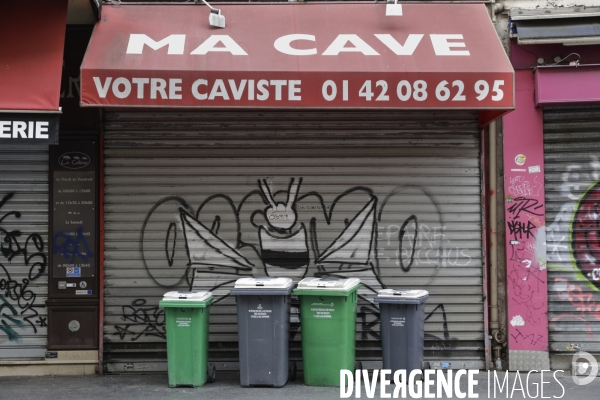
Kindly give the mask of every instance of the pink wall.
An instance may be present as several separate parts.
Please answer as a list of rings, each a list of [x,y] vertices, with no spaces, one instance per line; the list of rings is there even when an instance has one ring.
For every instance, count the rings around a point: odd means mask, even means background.
[[[537,68],[535,73],[536,101],[536,106],[571,105],[584,103],[589,104],[600,104],[600,66],[595,65],[593,66],[569,66],[543,67]]]
[[[543,125],[542,110],[534,107],[534,76],[532,70],[519,70],[515,72],[516,84],[516,110],[504,117],[504,175],[506,227],[507,305],[509,350],[548,350],[548,304],[545,244],[544,158],[543,151]]]

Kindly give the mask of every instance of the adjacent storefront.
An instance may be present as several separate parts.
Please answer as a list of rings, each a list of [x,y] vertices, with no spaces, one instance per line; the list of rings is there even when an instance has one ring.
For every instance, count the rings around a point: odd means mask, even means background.
[[[600,71],[597,45],[583,46],[597,42],[597,36],[589,19],[579,17],[580,9],[566,9],[560,12],[538,10],[512,11],[515,38],[511,44],[511,60],[516,70],[516,110],[504,119],[504,156],[506,220],[509,370],[547,369],[571,370],[574,363],[587,361],[573,356],[581,349],[597,358],[600,350],[600,332],[598,327],[599,287],[600,277],[596,262],[598,258],[597,215],[596,201],[600,176],[598,153],[600,102],[599,94]],[[581,17],[587,16],[594,10],[586,9]]]
[[[551,311],[549,321],[550,356],[553,368],[569,368],[575,351],[582,350],[597,356],[600,351],[600,333],[597,310],[600,305],[600,269],[597,263],[598,255],[598,224],[597,201],[599,192],[600,170],[597,144],[600,138],[600,126],[597,121],[600,114],[600,99],[597,94],[599,89],[600,69],[595,66],[570,66],[566,67],[541,68],[536,71],[536,102],[543,110],[545,181],[547,258],[549,274],[549,303]]]
[[[50,246],[48,235],[49,205],[48,153],[49,145],[57,143],[58,139],[60,82],[67,11],[67,2],[32,1],[23,2],[5,2],[0,5],[0,36],[4,38],[0,51],[2,70],[0,79],[0,189],[0,363],[10,360],[17,363],[29,359],[43,359],[46,351],[48,316],[45,306],[48,290],[48,250]]]
[[[551,311],[549,320],[551,361],[553,368],[569,368],[574,351],[582,350],[597,356],[600,351],[600,334],[598,310],[600,306],[600,269],[596,262],[598,258],[598,203],[600,175],[599,153],[598,144],[600,140],[600,107],[595,106],[544,108],[544,158],[546,166],[546,227],[547,258],[549,273],[549,302]]]
[[[426,358],[434,368],[484,368],[489,365],[487,337],[486,268],[484,227],[485,157],[482,128],[514,107],[513,73],[483,4],[404,4],[402,14],[387,11],[387,4],[283,4],[275,5],[222,5],[227,27],[219,30],[208,27],[209,8],[193,5],[104,5],[102,19],[96,26],[82,66],[82,106],[103,107],[103,261],[103,361],[106,372],[166,370],[164,313],[157,305],[165,292],[177,289],[209,289],[216,295],[210,319],[210,357],[220,369],[237,369],[237,331],[234,299],[228,295],[236,279],[245,276],[288,276],[296,281],[307,276],[359,277],[362,282],[357,320],[357,356],[367,368],[380,364],[379,310],[373,299],[377,291],[385,287],[427,289],[430,295],[426,311]],[[298,308],[293,303],[291,323],[291,359],[300,359]]]

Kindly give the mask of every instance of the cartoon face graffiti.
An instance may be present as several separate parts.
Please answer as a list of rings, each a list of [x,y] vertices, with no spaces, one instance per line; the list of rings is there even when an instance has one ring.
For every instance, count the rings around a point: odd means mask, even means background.
[[[381,203],[369,186],[353,186],[338,194],[331,185],[315,180],[305,184],[301,178],[263,178],[244,182],[252,188],[248,191],[243,185],[229,186],[227,194],[219,193],[206,196],[196,209],[181,197],[171,196],[160,199],[149,211],[142,226],[140,251],[147,273],[157,285],[169,289],[185,285],[191,290],[210,290],[218,302],[227,297],[230,289],[239,277],[266,275],[291,278],[295,281],[307,276],[359,277],[363,286],[359,292],[362,323],[366,332],[377,328],[379,313],[372,300],[378,290],[386,287],[379,268],[379,260],[383,260],[390,281],[394,282],[417,266],[425,266],[425,286],[445,267],[470,265],[472,256],[447,239],[441,208],[425,187],[406,185],[390,187]],[[406,197],[416,203],[425,216],[425,222],[417,221],[417,215],[406,212]],[[439,303],[430,314],[441,312],[446,322],[444,306]],[[444,324],[444,338],[449,338],[447,328]],[[202,195],[212,188],[201,188]]]
[[[145,222],[142,237],[142,251],[149,256],[151,248],[145,249],[144,236],[152,230],[146,227],[162,211],[158,208],[177,208],[178,219],[170,223],[166,233],[165,252],[169,267],[173,266],[178,235],[183,234],[187,259],[185,275],[190,285],[198,274],[245,275],[261,274],[252,254],[251,249],[262,263],[263,273],[269,276],[285,276],[299,279],[306,275],[310,265],[317,269],[317,275],[358,276],[367,280],[367,287],[374,291],[382,287],[377,274],[378,264],[375,252],[377,225],[377,198],[368,188],[356,187],[337,197],[331,206],[326,206],[321,195],[313,191],[299,196],[302,179],[291,178],[286,191],[273,192],[272,185],[265,179],[257,181],[260,190],[253,190],[237,205],[226,195],[209,196],[196,212],[179,197],[165,198],[151,210]],[[338,229],[337,234],[329,229],[329,245],[322,251],[318,245],[318,228],[320,224]],[[158,279],[152,277],[163,286],[172,285],[177,282]],[[151,262],[153,257],[144,257],[148,268],[152,270]],[[339,212],[332,214],[337,204]],[[232,239],[231,231],[236,232],[236,237]]]
[[[251,218],[258,231],[258,245],[254,247],[263,263],[265,274],[269,276],[286,276],[300,278],[305,276],[310,263],[309,241],[314,244],[317,235],[316,228],[307,231],[305,222],[316,227],[316,219],[313,212],[308,214],[308,221],[299,221],[297,202],[305,197],[298,198],[298,193],[302,180],[292,178],[287,189],[285,202],[277,202],[269,184],[264,179],[258,182],[262,202],[267,206],[260,210],[254,210]],[[238,251],[242,246],[229,243],[217,234],[223,217],[215,214],[210,229],[184,209],[180,207],[180,214],[190,266],[198,267],[203,266],[207,267],[206,271],[230,273],[232,268],[238,273],[251,270],[255,265]],[[349,222],[346,218],[345,227],[337,239],[323,252],[314,249],[314,262],[320,269],[321,274],[326,274],[324,264],[336,264],[354,266],[359,265],[363,266],[358,268],[346,267],[343,272],[346,276],[350,272],[362,271],[373,267],[374,256],[373,251],[376,228],[376,197],[370,195],[366,205]],[[331,215],[325,214],[327,224],[331,224]],[[195,273],[202,273],[203,270],[196,269]]]
[[[302,276],[304,276],[309,265],[309,251],[306,230],[303,224],[296,228],[298,217],[295,206],[298,192],[302,179],[296,180],[292,178],[289,185],[287,199],[285,203],[275,201],[266,180],[258,181],[264,197],[268,204],[263,213],[269,226],[259,226],[259,235],[261,254],[267,276],[279,276],[286,273],[280,269],[296,269],[303,270]]]
[[[142,226],[141,245],[142,260],[149,275],[158,286],[169,288],[182,284],[204,290],[222,289],[224,294],[238,276],[264,275],[290,277],[296,280],[308,275],[320,276],[359,277],[370,297],[383,286],[379,269],[379,259],[385,260],[386,266],[407,273],[416,265],[432,267],[430,280],[445,267],[467,265],[471,262],[471,256],[445,238],[441,211],[433,196],[420,186],[397,186],[387,193],[381,205],[373,190],[366,186],[354,186],[339,194],[331,193],[327,186],[313,184],[305,188],[301,179],[288,179],[284,190],[276,190],[276,180],[262,178],[245,182],[255,188],[244,194],[244,186],[232,190],[231,194],[209,194],[195,210],[182,197],[171,196],[161,199],[150,209]],[[417,216],[402,212],[406,195],[418,200],[421,211],[426,213],[427,223],[417,222]],[[390,269],[388,274],[398,274]]]

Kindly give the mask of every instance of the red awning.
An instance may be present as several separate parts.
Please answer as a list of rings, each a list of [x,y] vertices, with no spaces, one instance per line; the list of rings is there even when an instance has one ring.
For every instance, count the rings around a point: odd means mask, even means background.
[[[42,0],[28,0],[24,1],[0,1],[0,36],[2,40],[0,47],[0,111],[29,111],[33,112],[46,111],[58,112],[67,12],[67,0],[54,1]]]
[[[124,107],[170,107],[319,108],[480,109],[480,122],[484,125],[514,107],[514,73],[483,4],[403,4],[402,15],[386,15],[387,4],[307,3],[260,4],[217,5],[226,19],[226,29],[211,28],[208,23],[210,8],[192,4],[164,5],[104,5],[102,19],[97,23],[82,66],[81,77],[81,106]]]

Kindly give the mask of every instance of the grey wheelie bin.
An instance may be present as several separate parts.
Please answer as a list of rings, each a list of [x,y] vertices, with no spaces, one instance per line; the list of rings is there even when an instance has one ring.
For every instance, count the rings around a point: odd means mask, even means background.
[[[293,283],[290,278],[256,277],[258,278],[244,278],[238,279],[230,293],[236,297],[237,307],[240,373],[240,382],[242,387],[260,386],[283,387],[289,379],[295,379],[295,364],[289,362],[289,344],[290,301]]]
[[[392,374],[395,370],[406,370],[408,375],[414,369],[423,370],[423,364],[425,307],[428,296],[428,292],[424,290],[400,290],[387,289],[379,291],[374,301],[380,305],[381,321],[381,330],[383,361],[383,368],[392,370]]]

